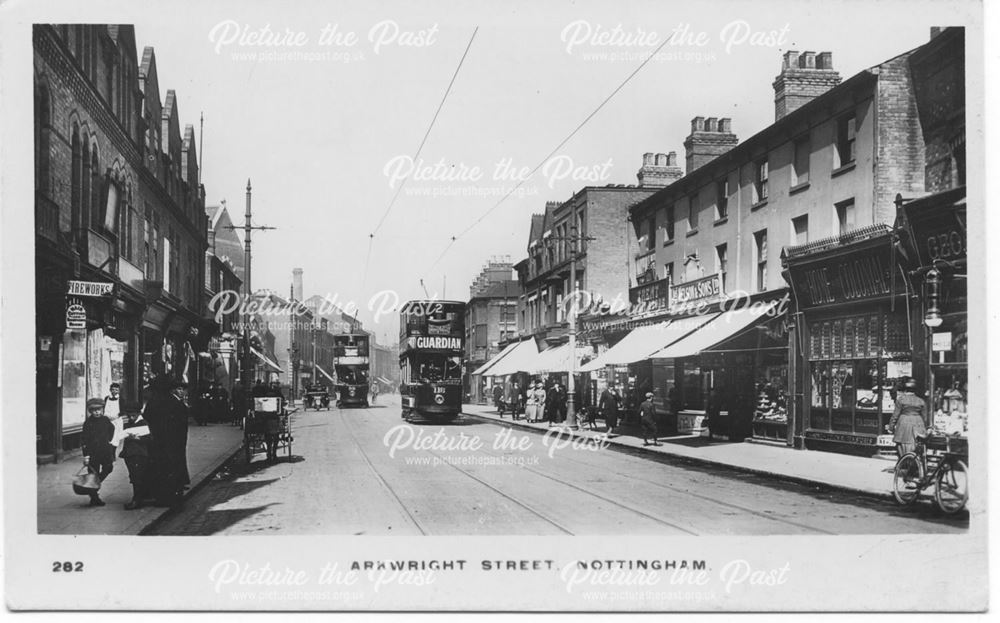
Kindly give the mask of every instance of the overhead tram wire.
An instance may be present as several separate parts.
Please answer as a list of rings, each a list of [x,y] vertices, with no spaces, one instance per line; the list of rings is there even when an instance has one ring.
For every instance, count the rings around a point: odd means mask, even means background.
[[[433,127],[450,93],[478,31],[478,26],[476,26],[457,66],[433,116],[413,157],[414,163],[418,159]],[[402,180],[373,231],[369,234],[369,247],[364,269],[362,289],[366,282],[374,237],[378,232],[388,216],[409,178],[407,177]]]
[[[567,143],[612,99],[630,82],[632,78],[648,64],[672,38],[666,38],[657,48],[630,73],[592,112],[552,150],[525,176],[505,194],[490,208],[482,214],[471,224],[451,239],[445,249],[435,262],[425,271],[425,275],[434,269],[450,248],[457,238],[461,238],[473,229],[513,194],[529,179],[554,155]]]

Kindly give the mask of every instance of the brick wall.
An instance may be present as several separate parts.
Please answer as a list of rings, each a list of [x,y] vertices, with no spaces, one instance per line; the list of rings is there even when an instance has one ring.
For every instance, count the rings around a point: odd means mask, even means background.
[[[924,168],[925,158],[924,139],[917,111],[916,103],[906,54],[880,65],[876,99],[878,146],[875,179],[875,222],[893,223],[895,216],[894,200],[897,193],[918,193],[924,191]]]

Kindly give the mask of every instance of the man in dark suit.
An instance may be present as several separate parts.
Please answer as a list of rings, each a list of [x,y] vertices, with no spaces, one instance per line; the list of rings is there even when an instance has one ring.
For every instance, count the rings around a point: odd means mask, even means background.
[[[609,385],[602,393],[599,399],[599,407],[602,417],[605,421],[606,425],[606,432],[611,433],[618,423],[618,413],[620,405],[620,398],[614,385]]]
[[[657,439],[657,432],[655,420],[655,408],[653,404],[653,393],[647,392],[645,395],[645,399],[639,406],[639,417],[644,441],[644,445],[649,445],[648,439],[653,438],[653,445],[657,446],[661,445]]]

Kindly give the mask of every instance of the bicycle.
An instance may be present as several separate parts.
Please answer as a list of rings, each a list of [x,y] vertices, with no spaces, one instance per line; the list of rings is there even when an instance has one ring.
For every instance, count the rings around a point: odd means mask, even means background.
[[[893,487],[893,494],[897,502],[902,505],[910,505],[918,499],[923,490],[934,484],[934,500],[938,508],[946,514],[954,514],[963,509],[968,501],[968,469],[966,463],[968,459],[968,443],[966,438],[930,434],[916,437],[916,451],[905,454],[897,462],[894,470]]]

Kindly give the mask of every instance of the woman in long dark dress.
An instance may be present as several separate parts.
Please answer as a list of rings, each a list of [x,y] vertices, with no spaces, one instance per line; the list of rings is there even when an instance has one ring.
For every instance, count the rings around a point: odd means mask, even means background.
[[[150,455],[155,475],[154,489],[158,505],[172,505],[179,501],[185,486],[190,483],[186,460],[187,427],[190,410],[184,400],[184,385],[165,377],[158,377],[150,386],[150,394],[143,416],[150,429]]]

